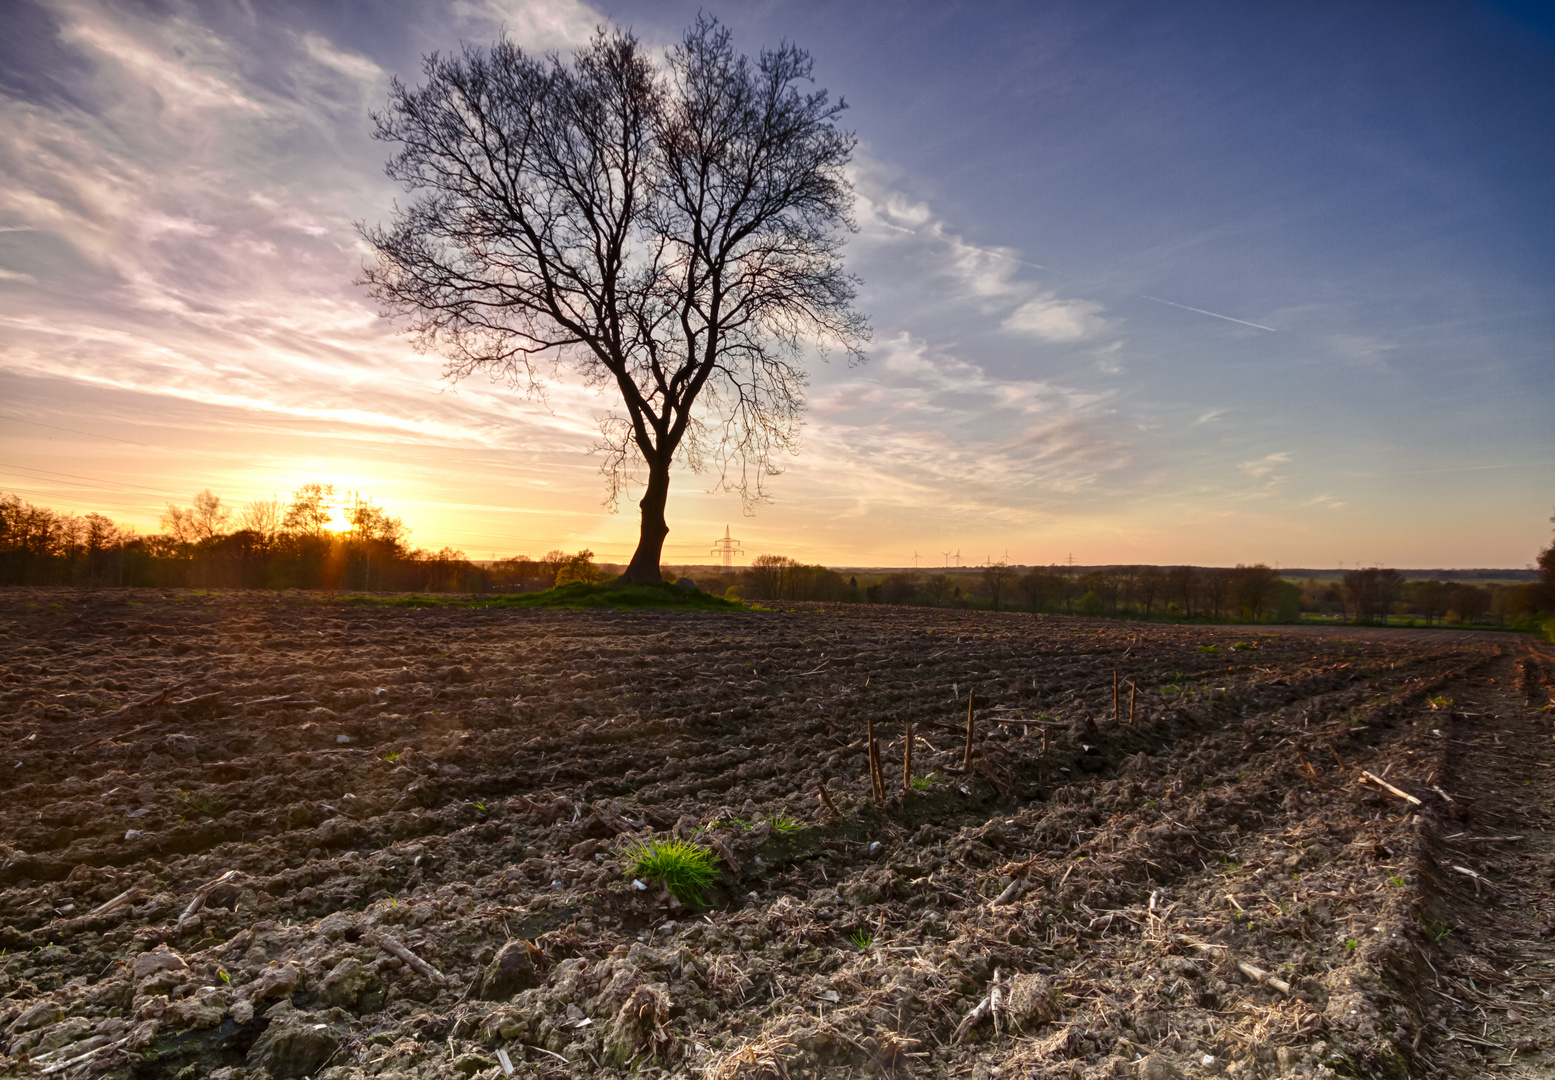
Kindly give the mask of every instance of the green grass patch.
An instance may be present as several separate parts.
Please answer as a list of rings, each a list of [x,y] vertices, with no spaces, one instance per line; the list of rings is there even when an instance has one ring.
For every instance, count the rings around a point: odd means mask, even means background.
[[[781,813],[775,817],[771,819],[771,824],[776,831],[788,833],[797,832],[805,827],[802,822],[786,814]]]
[[[345,600],[348,604],[384,608],[435,608],[554,609],[577,610],[601,609],[618,610],[666,609],[709,611],[749,611],[744,603],[696,590],[686,590],[670,583],[625,585],[613,581],[604,583],[571,582],[542,592],[483,596],[455,595],[433,597],[424,595],[396,596],[352,595]]]
[[[641,878],[660,881],[682,904],[693,907],[701,905],[703,890],[713,882],[717,875],[717,857],[710,849],[699,844],[677,839],[651,839],[639,842],[617,852],[628,872]]]

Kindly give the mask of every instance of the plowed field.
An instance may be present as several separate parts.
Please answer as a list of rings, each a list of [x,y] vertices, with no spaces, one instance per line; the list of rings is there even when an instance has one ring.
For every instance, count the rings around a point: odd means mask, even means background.
[[[816,605],[735,614],[566,612],[356,606],[322,595],[8,590],[0,599],[0,1075],[247,1078],[413,1076],[1024,1077],[1554,1075],[1554,656],[1513,635],[1170,626],[945,610]],[[690,907],[622,863],[627,846],[676,836],[715,852],[719,877]],[[879,793],[867,767],[871,721],[880,753]],[[907,724],[913,724],[911,782],[903,778]]]

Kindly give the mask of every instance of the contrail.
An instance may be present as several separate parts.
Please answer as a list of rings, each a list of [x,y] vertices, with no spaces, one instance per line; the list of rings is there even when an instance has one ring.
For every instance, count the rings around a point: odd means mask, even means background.
[[[1279,332],[1277,329],[1205,310],[1139,293],[1142,298],[1167,305],[1197,313],[1270,332]]]

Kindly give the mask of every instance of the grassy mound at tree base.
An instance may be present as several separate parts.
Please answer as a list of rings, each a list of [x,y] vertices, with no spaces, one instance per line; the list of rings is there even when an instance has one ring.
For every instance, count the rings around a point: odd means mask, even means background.
[[[482,597],[442,597],[414,596],[386,597],[356,596],[349,599],[349,603],[379,607],[424,608],[430,607],[567,609],[572,610],[601,609],[629,610],[652,609],[671,609],[721,611],[747,611],[745,604],[696,590],[683,589],[671,583],[626,585],[613,580],[605,583],[570,582],[542,592],[522,594],[506,594]]]

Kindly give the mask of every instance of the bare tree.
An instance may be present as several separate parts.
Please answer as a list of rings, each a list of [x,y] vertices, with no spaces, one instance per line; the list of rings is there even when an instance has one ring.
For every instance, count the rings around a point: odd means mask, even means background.
[[[1053,588],[1053,577],[1042,569],[1035,569],[1020,577],[1016,585],[1017,589],[1026,600],[1032,612],[1036,613],[1046,601]]]
[[[928,576],[924,588],[936,605],[944,605],[950,599],[953,583],[949,575],[942,573]]]
[[[1463,623],[1470,624],[1478,620],[1488,610],[1490,603],[1490,595],[1486,590],[1470,584],[1460,584],[1453,589],[1448,602],[1449,610],[1457,614]]]
[[[1145,615],[1149,616],[1157,598],[1166,585],[1166,576],[1159,566],[1149,565],[1139,568],[1137,594]]]
[[[1013,591],[1020,574],[1003,559],[984,568],[981,573],[982,582],[993,602],[994,611],[1001,610],[1001,601]]]
[[[778,555],[764,554],[756,557],[749,568],[742,575],[743,582],[754,598],[771,602],[785,599],[788,594],[792,573],[800,564],[788,557]]]
[[[1219,619],[1232,599],[1235,572],[1229,568],[1211,567],[1203,570],[1200,576],[1204,597],[1210,608],[1211,617]]]
[[[1177,566],[1166,573],[1168,594],[1178,601],[1181,614],[1186,617],[1191,617],[1203,582],[1203,577],[1194,566]]]
[[[283,528],[292,533],[317,539],[327,535],[329,523],[334,519],[334,505],[336,494],[332,484],[306,483],[296,489],[283,517]]]
[[[285,517],[285,509],[278,498],[256,499],[245,505],[239,515],[238,522],[240,530],[253,533],[262,548],[269,548],[274,546],[281,534]]]
[[[213,539],[221,535],[232,515],[231,510],[223,506],[220,498],[207,489],[194,496],[194,507],[180,508],[168,503],[167,510],[161,517],[161,525],[180,542],[190,545]]]
[[[1447,599],[1448,591],[1447,586],[1439,580],[1419,580],[1413,584],[1412,596],[1416,609],[1424,616],[1427,627],[1431,625],[1435,617],[1442,612]]]
[[[856,140],[834,123],[845,106],[822,91],[800,92],[813,67],[808,54],[787,43],[752,60],[734,53],[727,29],[701,15],[658,70],[629,31],[602,31],[571,59],[528,56],[509,40],[453,58],[428,57],[422,88],[394,82],[387,112],[375,116],[377,138],[400,145],[386,170],[415,196],[389,227],[361,228],[377,255],[362,279],[390,313],[405,315],[417,344],[444,353],[453,380],[481,371],[532,393],[567,363],[591,385],[613,387],[623,411],[601,419],[609,506],[614,507],[630,482],[645,475],[639,544],[623,577],[628,582],[659,582],[671,463],[678,453],[695,470],[713,462],[721,485],[751,503],[764,499],[763,478],[778,472],[780,455],[796,448],[806,376],[798,361],[805,343],[857,353],[868,329],[852,307],[856,283],[841,269],[841,233],[851,226],[852,190],[844,172]]]

